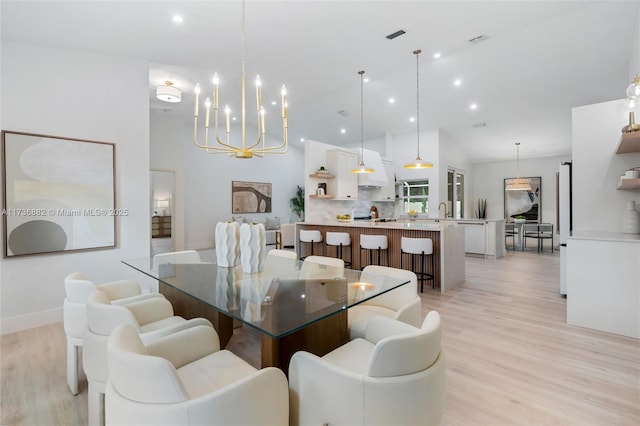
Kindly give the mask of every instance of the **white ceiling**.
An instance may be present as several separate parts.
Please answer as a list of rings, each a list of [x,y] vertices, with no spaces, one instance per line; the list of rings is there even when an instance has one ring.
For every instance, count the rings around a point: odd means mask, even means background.
[[[268,129],[280,133],[279,106],[272,107],[269,101],[279,99],[279,86],[285,82],[289,91],[289,140],[296,144],[301,137],[338,145],[360,142],[360,83],[357,71],[364,70],[371,81],[364,86],[365,140],[383,138],[386,131],[395,134],[415,132],[415,125],[407,119],[416,113],[415,49],[420,49],[420,129],[441,128],[448,143],[457,144],[473,162],[514,159],[514,141],[521,140],[521,158],[566,154],[570,153],[571,107],[622,98],[628,81],[628,66],[639,1],[594,2],[572,1],[285,1],[249,0],[246,6],[246,58],[249,116],[254,114],[255,99],[251,83],[257,72],[262,78],[265,104],[274,121],[267,120]],[[221,76],[221,101],[238,110],[240,94],[241,38],[241,2],[237,1],[1,1],[2,39],[140,58],[150,63],[150,108],[167,110],[167,114],[180,114],[191,124],[196,81],[206,90],[214,70]],[[170,79],[184,91],[182,104],[169,104],[155,100],[155,87]],[[406,34],[390,42],[385,36],[401,28]],[[488,40],[473,45],[467,40],[479,35],[488,35]],[[184,16],[183,24],[174,24],[171,19],[175,13]],[[459,88],[451,84],[456,77],[464,80]],[[443,52],[441,59],[432,59],[435,51]],[[475,128],[471,124],[485,122],[487,127]],[[468,109],[471,102],[479,104],[476,111]],[[337,114],[341,109],[350,113],[347,118]],[[393,106],[386,100],[392,96],[397,99]]]

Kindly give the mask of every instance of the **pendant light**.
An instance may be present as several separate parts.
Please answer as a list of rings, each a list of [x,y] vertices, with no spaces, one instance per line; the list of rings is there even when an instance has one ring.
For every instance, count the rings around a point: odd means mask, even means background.
[[[366,71],[362,70],[357,73],[360,75],[360,89],[361,94],[360,99],[360,110],[361,132],[361,139],[360,162],[358,168],[352,169],[351,172],[361,174],[374,172],[374,169],[367,167],[364,163],[364,136],[363,103],[363,76]]]
[[[517,178],[513,179],[507,184],[505,189],[508,191],[531,191],[532,189],[528,179],[520,178],[519,169],[519,148],[520,142],[516,142],[517,156]]]
[[[417,109],[416,118],[416,123],[417,137],[416,141],[417,147],[417,156],[415,160],[404,165],[405,168],[410,169],[422,169],[433,168],[433,163],[422,160],[420,156],[420,127],[419,123],[420,119],[419,96],[419,55],[421,52],[420,48],[412,53],[416,55],[416,111]]]

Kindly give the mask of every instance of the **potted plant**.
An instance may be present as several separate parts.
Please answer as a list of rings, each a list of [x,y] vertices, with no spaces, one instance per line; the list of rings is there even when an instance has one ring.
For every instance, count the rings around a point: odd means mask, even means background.
[[[522,223],[526,222],[526,217],[522,215],[519,215],[514,217],[514,222],[518,223]]]
[[[479,197],[476,211],[476,215],[478,219],[485,219],[486,217],[486,213],[487,203],[486,199],[480,198]]]
[[[296,195],[290,199],[290,206],[293,212],[297,215],[300,220],[304,220],[305,200],[305,189],[299,185],[297,186]]]

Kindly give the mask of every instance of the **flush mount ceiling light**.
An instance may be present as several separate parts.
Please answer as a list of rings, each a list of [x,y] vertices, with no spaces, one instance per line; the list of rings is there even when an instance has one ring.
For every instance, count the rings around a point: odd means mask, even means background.
[[[214,73],[212,81],[214,87],[213,92],[214,123],[216,144],[209,145],[209,120],[212,103],[208,97],[205,102],[206,111],[205,122],[205,139],[204,144],[198,142],[197,132],[198,126],[198,117],[200,86],[197,85],[195,91],[196,97],[194,111],[194,141],[196,146],[211,154],[224,154],[242,159],[248,159],[254,156],[263,157],[268,154],[285,154],[288,150],[288,108],[285,85],[281,85],[281,99],[283,134],[282,141],[279,145],[267,146],[266,141],[265,112],[262,102],[262,89],[260,76],[256,76],[255,83],[256,88],[257,122],[257,135],[254,141],[247,141],[245,106],[246,104],[245,47],[245,0],[242,1],[242,23],[241,30],[242,36],[241,69],[241,142],[239,146],[233,144],[230,139],[230,132],[231,110],[227,104],[224,109],[226,119],[226,136],[225,141],[221,140],[219,133],[218,121],[219,101],[219,88],[220,80],[217,73]]]
[[[370,173],[374,172],[374,169],[367,167],[364,163],[363,156],[364,158],[364,133],[363,104],[364,106],[363,97],[363,87],[364,75],[365,71],[362,70],[357,73],[360,75],[360,89],[361,94],[360,99],[360,110],[361,132],[361,139],[360,162],[358,168],[350,170],[353,173],[357,173],[361,174],[366,173]]]
[[[509,183],[507,184],[505,189],[508,191],[531,191],[532,189],[528,179],[520,178],[519,169],[519,148],[520,142],[516,142],[517,156],[517,179],[511,179]]]
[[[410,169],[423,169],[432,168],[433,164],[425,161],[421,159],[420,154],[420,129],[419,120],[420,116],[419,89],[419,56],[422,51],[418,49],[413,52],[416,58],[416,111],[417,109],[416,118],[416,129],[417,137],[416,141],[417,149],[417,156],[414,161],[411,162],[404,165],[405,168]]]
[[[177,103],[181,101],[181,90],[174,86],[172,81],[166,81],[164,86],[157,87],[156,91],[156,95],[157,99],[161,100],[161,101],[173,103]]]

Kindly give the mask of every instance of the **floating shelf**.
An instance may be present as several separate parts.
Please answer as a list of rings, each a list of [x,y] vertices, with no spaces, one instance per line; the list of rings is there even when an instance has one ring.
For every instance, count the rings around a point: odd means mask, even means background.
[[[330,179],[334,179],[335,177],[336,176],[329,173],[311,173],[313,174],[309,174],[309,178]]]
[[[623,133],[621,136],[618,147],[616,153],[619,154],[629,153],[636,152],[640,152],[640,130],[635,132],[627,133]]]
[[[312,199],[332,199],[336,197],[333,195],[321,195],[311,194],[308,196]]]
[[[640,178],[624,179],[620,178],[617,188],[619,190],[640,190]]]

